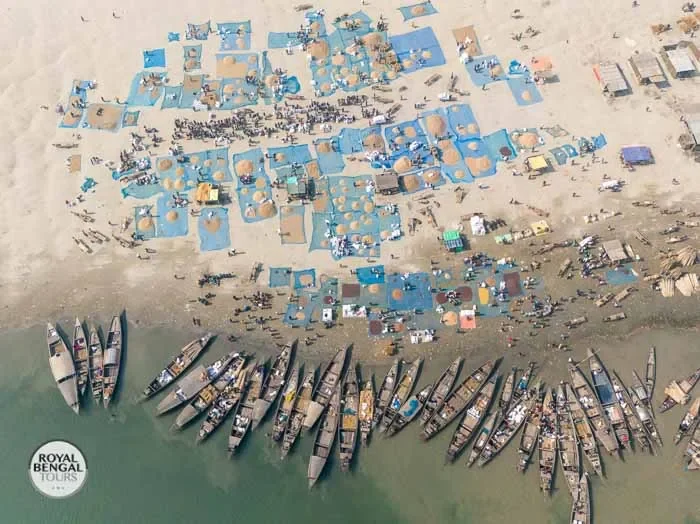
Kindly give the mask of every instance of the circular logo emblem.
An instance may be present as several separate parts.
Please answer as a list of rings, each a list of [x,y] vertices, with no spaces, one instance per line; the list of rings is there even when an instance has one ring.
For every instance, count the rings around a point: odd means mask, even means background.
[[[67,498],[78,492],[84,484],[87,476],[87,462],[81,451],[71,443],[60,440],[47,442],[38,448],[31,457],[29,465],[29,475],[33,485],[39,492],[48,497],[57,498]]]

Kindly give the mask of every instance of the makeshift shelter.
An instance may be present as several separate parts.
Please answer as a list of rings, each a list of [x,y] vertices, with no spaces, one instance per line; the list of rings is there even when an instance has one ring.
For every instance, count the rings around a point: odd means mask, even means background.
[[[458,230],[447,230],[443,232],[443,243],[447,250],[451,252],[459,252],[463,251],[464,247],[464,243],[461,235]]]
[[[628,256],[622,245],[620,240],[614,239],[616,240],[605,241],[602,245],[605,252],[609,258],[611,262],[615,263],[619,263],[628,260]]]
[[[630,56],[629,63],[636,79],[640,85],[646,85],[652,83],[657,84],[664,83],[666,78],[660,65],[655,55],[649,52],[643,52]]]
[[[646,146],[623,146],[620,152],[620,158],[624,165],[644,165],[653,163],[653,156],[650,148]]]
[[[486,232],[485,224],[483,218],[479,215],[473,215],[470,219],[470,223],[473,236],[485,236]]]
[[[540,221],[534,222],[531,224],[531,228],[535,235],[536,236],[541,236],[550,232],[551,230],[549,225],[547,221],[542,220]]]
[[[375,187],[377,192],[384,195],[396,194],[400,191],[399,182],[399,178],[397,174],[393,173],[384,173],[375,175]]]
[[[291,176],[286,178],[286,187],[289,198],[297,200],[307,198],[309,195],[309,186],[308,182],[306,178],[301,176]]]
[[[553,71],[553,64],[550,57],[544,56],[534,57],[531,60],[530,68],[534,76],[535,81],[547,81],[556,78],[556,75]]]
[[[544,155],[535,155],[529,157],[525,159],[525,168],[528,172],[533,171],[540,174],[546,171],[549,167],[549,163]]]
[[[629,90],[629,86],[617,63],[602,63],[593,67],[593,70],[603,92],[612,96],[617,96],[627,94]]]
[[[220,195],[220,186],[209,183],[200,183],[197,187],[195,195],[195,199],[197,203],[202,204],[214,205],[219,203]]]
[[[672,78],[686,78],[694,75],[696,71],[696,67],[691,56],[691,52],[688,46],[679,44],[664,45],[660,53],[662,62],[664,63]]]
[[[690,149],[696,152],[700,151],[700,112],[686,115],[684,119],[685,124],[688,131],[688,134],[691,140]]]

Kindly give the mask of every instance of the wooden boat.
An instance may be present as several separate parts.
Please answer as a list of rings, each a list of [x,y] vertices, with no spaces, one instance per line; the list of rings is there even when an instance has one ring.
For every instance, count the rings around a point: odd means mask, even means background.
[[[678,445],[682,439],[692,430],[698,418],[700,407],[700,397],[698,397],[692,403],[681,421],[678,429],[674,437],[674,444]]]
[[[645,377],[646,381],[645,382],[647,393],[650,399],[652,398],[655,384],[656,374],[656,355],[655,348],[653,345],[650,349],[647,363]]]
[[[660,407],[660,412],[664,412],[672,408],[678,403],[685,404],[689,399],[689,393],[700,379],[700,367],[693,374],[679,382],[674,381],[663,391],[667,394],[663,402]],[[667,391],[671,392],[674,396],[668,395]]]
[[[481,427],[476,434],[475,440],[467,462],[468,467],[471,467],[481,455],[485,446],[489,441],[496,424],[499,421],[500,411],[493,411],[486,419]]]
[[[422,410],[419,421],[421,426],[425,424],[431,417],[435,411],[441,407],[455,382],[458,375],[462,360],[459,356],[443,373],[437,381],[433,390],[430,394]]]
[[[599,476],[603,476],[602,464],[595,436],[593,427],[573,388],[569,383],[565,383],[565,392],[568,408],[575,431],[577,437],[584,455],[593,469]]]
[[[321,419],[313,447],[308,467],[307,475],[309,488],[313,487],[320,476],[331,452],[336,436],[339,419],[341,391],[340,383],[336,384],[329,400],[328,410],[326,410]]]
[[[256,400],[253,411],[251,426],[253,430],[263,421],[270,407],[276,400],[286,381],[288,371],[292,359],[296,341],[294,341],[285,345],[274,361],[269,374],[266,377],[263,386],[262,395]]]
[[[208,332],[207,334],[190,342],[184,346],[178,355],[174,357],[166,366],[149,384],[143,391],[141,400],[147,399],[153,396],[173,382],[186,370],[191,366],[191,365],[207,346],[214,335]]]
[[[511,403],[513,403],[516,401],[524,394],[528,391],[530,381],[534,373],[535,363],[533,362],[528,362],[528,367],[523,373],[516,385],[512,394]]]
[[[513,367],[510,373],[508,374],[503,387],[499,401],[498,410],[504,415],[508,412],[513,395],[515,385],[515,381],[517,373],[517,368]]]
[[[101,341],[97,330],[95,326],[91,326],[89,332],[89,379],[93,397],[96,403],[100,403],[102,395],[103,385],[103,350]]]
[[[640,400],[635,389],[631,387],[628,391],[638,416],[641,422],[646,429],[647,433],[656,444],[660,447],[664,444],[663,443],[650,410],[649,410],[647,405]]]
[[[700,425],[696,420],[694,431],[684,452],[684,456],[686,457],[686,470],[691,471],[700,470]]]
[[[529,411],[526,418],[518,449],[518,459],[517,470],[524,473],[528,467],[530,459],[538,442],[540,430],[540,422],[542,410],[543,398],[543,394],[538,383],[535,389],[535,393],[536,398]]]
[[[385,436],[389,437],[394,435],[400,431],[410,423],[421,411],[434,387],[434,383],[430,383],[416,393],[412,395],[406,400],[398,411],[397,415],[392,423],[385,432]]]
[[[68,406],[76,413],[79,413],[79,401],[77,385],[78,378],[76,374],[75,366],[73,358],[61,336],[53,325],[49,323],[47,326],[47,342],[50,368],[59,390]]]
[[[229,365],[239,353],[231,352],[230,353],[214,361],[208,366],[199,365],[178,381],[174,390],[169,393],[158,405],[156,409],[158,415],[161,415],[187,402],[193,398],[205,387],[225,372]]]
[[[121,318],[120,316],[114,316],[112,320],[105,347],[103,365],[103,404],[105,408],[109,406],[115,392],[119,375],[121,363],[121,356],[123,344]]]
[[[558,448],[559,460],[566,484],[571,495],[575,497],[579,479],[581,472],[579,449],[574,422],[570,413],[565,390],[561,382],[557,388],[556,397],[556,408],[557,428],[559,437]],[[594,438],[591,432],[590,437]]]
[[[345,347],[337,352],[333,359],[328,365],[322,374],[318,385],[308,406],[306,416],[303,422],[303,426],[306,430],[310,430],[316,423],[328,404],[333,393],[336,387],[341,381],[348,349],[349,348]]]
[[[419,372],[422,362],[422,358],[417,358],[411,365],[408,370],[404,373],[399,381],[390,401],[386,408],[379,426],[379,431],[384,433],[391,424],[397,415],[399,410],[411,393],[415,385],[416,378]]]
[[[77,387],[79,397],[83,395],[87,386],[89,375],[89,360],[88,343],[83,326],[79,318],[76,318],[73,333],[72,354],[77,376]]]
[[[582,406],[594,432],[596,438],[607,451],[611,454],[617,454],[619,447],[616,437],[602,407],[601,407],[597,397],[592,388],[583,374],[570,358],[568,365],[569,371],[571,377],[576,398]]]
[[[355,370],[352,366],[346,376],[342,389],[340,420],[338,426],[339,452],[341,471],[345,472],[349,471],[356,446],[359,432],[359,420],[358,416],[359,400],[359,387]]]
[[[296,361],[290,373],[289,378],[282,392],[277,411],[275,415],[272,431],[272,439],[277,442],[281,440],[283,436],[292,412],[296,400],[297,390],[299,386],[300,374],[300,365]]]
[[[633,389],[639,399],[646,407],[649,413],[653,415],[653,407],[650,396],[646,388],[646,384],[641,379],[635,370],[632,371],[633,379],[631,385],[631,389]]]
[[[315,384],[315,379],[316,371],[315,369],[307,373],[297,392],[296,397],[289,420],[284,433],[281,458],[286,457],[299,435],[310,404]]]
[[[495,373],[488,381],[483,388],[477,395],[471,405],[466,411],[456,430],[448,447],[445,462],[453,463],[468,444],[475,432],[486,415],[495,393],[498,376]]]
[[[265,380],[266,370],[265,363],[256,366],[251,374],[250,382],[246,390],[242,396],[234,412],[233,420],[231,430],[228,441],[228,452],[230,458],[233,455],[240,445],[248,431],[252,422],[253,408],[256,401],[261,396],[263,384]]]
[[[540,419],[539,458],[540,489],[543,493],[549,495],[551,492],[553,476],[556,465],[559,432],[558,424],[556,398],[552,389],[548,389],[546,393],[542,406],[542,411]]]
[[[171,429],[174,430],[181,430],[190,422],[204,412],[208,410],[211,405],[230,384],[235,382],[245,365],[246,357],[237,353],[234,358],[229,364],[224,372],[214,381],[210,383],[197,393],[178,415]]]
[[[609,376],[597,354],[590,348],[587,350],[589,366],[591,371],[593,386],[601,406],[605,412],[605,414],[613,429],[616,438],[621,448],[624,449],[628,448],[630,444],[630,435],[622,408],[616,396]]]
[[[526,419],[536,400],[537,395],[525,393],[520,395],[520,397],[513,405],[506,415],[491,433],[488,440],[482,450],[477,462],[479,467],[483,467],[501,451],[510,441],[522,426]]]
[[[614,392],[621,407],[628,425],[632,433],[633,439],[640,448],[645,451],[653,452],[653,450],[649,436],[636,411],[633,403],[625,387],[617,373],[614,370],[610,377]]]
[[[239,373],[235,381],[231,383],[225,388],[214,402],[207,414],[205,421],[201,425],[195,442],[199,443],[207,438],[221,425],[228,415],[237,405],[246,388],[251,371],[256,367],[257,363],[248,366]]]
[[[378,391],[375,402],[374,411],[373,427],[376,427],[380,422],[385,410],[391,399],[396,386],[396,381],[398,376],[400,364],[399,359],[396,359],[387,373]]]
[[[571,519],[571,524],[590,524],[591,520],[590,499],[589,483],[587,473],[584,473],[579,481],[572,508]]]
[[[420,436],[422,440],[428,440],[438,433],[448,425],[461,413],[468,407],[476,395],[486,382],[495,367],[494,361],[489,360],[470,374],[465,380],[448,395],[440,409],[436,410],[430,420],[426,423]]]
[[[374,388],[372,379],[370,378],[365,384],[360,393],[360,398],[359,417],[361,441],[362,446],[365,447],[368,445],[370,433],[371,433],[374,414],[374,405],[375,401],[374,394]]]

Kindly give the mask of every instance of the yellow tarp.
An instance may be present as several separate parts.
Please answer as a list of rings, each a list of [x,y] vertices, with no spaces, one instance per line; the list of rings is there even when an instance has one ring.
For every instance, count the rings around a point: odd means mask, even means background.
[[[544,155],[539,155],[531,157],[526,159],[527,164],[531,169],[536,170],[547,169],[548,165],[547,161]]]
[[[542,220],[537,222],[531,223],[531,227],[535,235],[536,236],[540,236],[549,233],[550,229],[549,225],[546,220]]]

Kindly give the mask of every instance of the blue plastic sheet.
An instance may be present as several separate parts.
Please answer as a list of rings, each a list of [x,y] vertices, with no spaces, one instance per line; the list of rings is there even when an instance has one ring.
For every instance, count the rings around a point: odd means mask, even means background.
[[[179,108],[182,96],[183,88],[180,84],[180,86],[164,86],[164,95],[163,100],[161,105],[161,109]]]
[[[234,180],[229,168],[228,155],[228,148],[219,148],[188,154],[186,158],[194,173],[196,173],[196,182],[207,182],[217,184],[229,182]]]
[[[184,236],[188,235],[188,213],[187,208],[175,207],[174,204],[173,194],[167,193],[158,198],[157,203],[157,229],[156,233],[157,237],[163,237],[168,238]]]
[[[316,273],[314,268],[308,269],[293,271],[292,275],[293,285],[294,289],[311,288],[316,288]]]
[[[566,154],[569,158],[574,158],[578,156],[578,153],[575,147],[569,144],[565,144],[561,146],[561,148]]]
[[[138,199],[145,199],[150,198],[162,192],[163,188],[159,182],[148,184],[139,184],[134,181],[121,189],[122,198],[132,197]]]
[[[385,283],[385,270],[383,265],[376,265],[374,266],[361,267],[356,270],[356,275],[359,282],[367,285],[377,283]]]
[[[420,17],[436,14],[438,12],[437,10],[430,1],[420,3],[408,6],[400,7],[399,10],[403,16],[405,21]]]
[[[283,322],[288,325],[299,327],[305,327],[309,325],[312,319],[313,312],[316,308],[315,304],[307,299],[305,305],[301,305],[297,303],[289,303],[286,310]]]
[[[145,239],[150,239],[155,238],[156,234],[155,223],[151,214],[152,205],[136,206],[134,212],[135,233]]]
[[[560,147],[556,147],[549,150],[555,159],[558,165],[566,165],[567,161],[568,161],[568,157],[565,151]]]
[[[163,86],[144,86],[140,83],[143,78],[147,78],[153,75],[160,77],[163,82],[168,75],[164,72],[156,72],[144,71],[136,74],[132,81],[129,94],[127,100],[127,104],[131,106],[154,106],[160,98],[164,91]]]
[[[483,137],[483,140],[488,149],[490,158],[494,164],[500,161],[508,161],[512,160],[517,156],[517,152],[510,140],[510,138],[506,129],[502,129]]]
[[[345,166],[340,149],[339,141],[337,137],[332,137],[329,139],[318,139],[313,141],[316,152],[320,172],[325,175],[341,173]]]
[[[595,137],[593,137],[593,143],[596,149],[597,150],[602,148],[606,146],[607,145],[607,141],[605,136],[601,133],[601,134]]]
[[[269,267],[269,288],[285,287],[290,285],[292,271],[291,267]]]
[[[143,50],[144,68],[159,67],[166,67],[166,63],[165,50],[163,47],[158,49],[148,50]]]
[[[180,40],[180,33],[178,32],[168,32],[168,42],[179,42]]]
[[[496,162],[491,160],[490,152],[484,141],[480,137],[466,141],[457,143],[458,148],[468,165],[473,166],[469,168],[471,173],[474,178],[494,175],[496,172]],[[471,164],[466,160],[470,158],[476,159],[476,162]],[[481,169],[476,170],[475,165],[482,165]]]
[[[220,47],[220,51],[237,51],[250,49],[251,45],[251,23],[249,20],[241,22],[217,23],[217,31],[221,40]]]
[[[270,167],[273,169],[295,163],[300,164],[304,164],[312,159],[308,146],[306,144],[302,145],[295,145],[269,148],[268,153],[270,157]]]
[[[502,67],[498,58],[494,55],[482,56],[465,64],[466,69],[472,81],[477,87],[481,87],[490,83],[506,79],[506,74]]]
[[[227,249],[230,245],[228,210],[221,207],[211,208],[207,207],[202,210],[201,214],[198,218],[198,230],[200,242],[200,251],[207,251]]]
[[[348,155],[357,153],[363,151],[363,145],[360,130],[353,128],[343,128],[337,137],[340,151],[343,155]]]
[[[466,104],[456,104],[448,107],[446,111],[449,127],[452,132],[458,141],[462,141],[480,137],[480,132],[479,127],[476,119],[470,106]]]
[[[85,193],[86,192],[90,189],[97,185],[97,183],[93,178],[89,177],[87,177],[81,185],[80,187],[81,191]]]
[[[628,263],[617,269],[608,270],[606,273],[606,279],[609,285],[620,285],[635,283],[639,278],[633,273],[632,265]]]
[[[190,72],[201,68],[202,47],[201,43],[197,45],[189,45],[183,46],[183,70],[186,72]]]
[[[138,121],[140,116],[140,111],[125,111],[122,118],[122,127],[133,127],[138,125]]]
[[[211,31],[211,21],[206,22],[201,24],[192,24],[188,23],[186,33],[185,35],[187,40],[207,40],[208,36]]]
[[[516,101],[519,106],[529,106],[543,101],[543,98],[537,87],[537,85],[526,76],[515,76],[507,78],[507,83]]]
[[[407,74],[420,69],[444,65],[446,62],[444,55],[432,28],[426,27],[406,34],[390,37],[389,40],[397,56],[403,65],[403,72]]]
[[[409,274],[391,274],[386,277],[387,287],[387,297],[388,307],[393,310],[400,311],[408,311],[413,310],[428,311],[432,310],[433,301],[432,298],[430,278],[428,273],[413,273]]]

